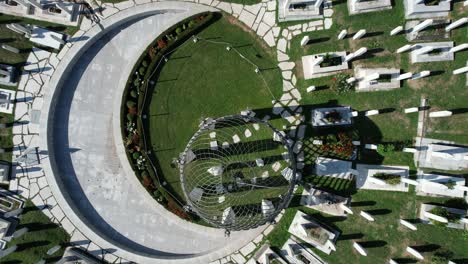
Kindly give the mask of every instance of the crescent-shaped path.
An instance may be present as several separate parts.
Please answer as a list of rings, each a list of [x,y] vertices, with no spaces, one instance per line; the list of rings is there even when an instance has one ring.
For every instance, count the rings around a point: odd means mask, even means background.
[[[211,7],[185,2],[160,2],[135,6],[108,17],[92,27],[81,36],[77,38],[56,69],[50,80],[44,98],[40,126],[41,141],[39,145],[41,150],[46,150],[49,158],[43,161],[42,165],[50,188],[59,206],[77,229],[101,248],[121,258],[140,263],[207,263],[228,255],[242,247],[259,235],[265,226],[252,230],[232,233],[228,239],[222,230],[200,226],[180,219],[159,205],[146,191],[136,178],[128,163],[120,133],[119,111],[125,83],[136,61],[152,40],[169,27],[186,18],[204,11],[216,11]]]

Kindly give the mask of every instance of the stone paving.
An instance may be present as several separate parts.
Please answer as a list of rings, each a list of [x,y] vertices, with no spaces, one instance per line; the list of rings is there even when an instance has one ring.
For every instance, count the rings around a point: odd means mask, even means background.
[[[282,27],[276,23],[276,1],[264,0],[260,3],[250,6],[221,2],[214,0],[197,0],[186,2],[193,2],[217,8],[237,18],[249,27],[271,47],[276,47],[277,53],[278,65],[282,72],[283,82],[283,94],[279,100],[273,102],[273,114],[280,115],[291,124],[290,136],[302,139],[304,135],[304,131],[302,109],[299,105],[302,98],[301,94],[296,87],[297,77],[292,73],[295,66],[287,54],[290,48],[292,37],[301,34],[330,28],[332,24],[332,17],[331,1],[325,1],[324,20],[316,20],[311,22]],[[15,113],[15,124],[13,128],[14,158],[20,155],[28,148],[35,148],[39,146],[39,124],[31,117],[39,114],[43,107],[44,95],[47,91],[50,77],[75,43],[79,42],[94,25],[84,17],[79,31],[71,38],[75,40],[66,44],[58,54],[52,53],[35,48],[28,58],[18,89]],[[126,262],[119,255],[118,251],[103,249],[86,236],[74,224],[64,212],[51,189],[40,163],[39,164],[18,165],[16,169],[16,176],[10,183],[10,189],[33,201],[52,221],[61,225],[71,236],[72,243],[85,249],[106,261],[112,263]],[[270,225],[261,234],[232,254],[213,263],[224,263],[228,262],[245,263],[257,246],[261,244],[264,237],[274,228]],[[103,15],[105,19],[131,8],[151,2],[150,0],[124,1],[117,4],[103,4]],[[48,158],[48,152],[39,149],[39,156],[42,161]],[[299,157],[303,156],[303,152],[298,148]]]

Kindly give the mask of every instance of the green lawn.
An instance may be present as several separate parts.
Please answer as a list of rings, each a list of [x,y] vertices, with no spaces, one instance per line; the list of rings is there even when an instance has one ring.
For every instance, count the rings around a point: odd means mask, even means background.
[[[336,244],[337,250],[330,255],[326,255],[319,251],[314,249],[324,260],[330,263],[387,263],[390,258],[401,261],[400,263],[413,263],[410,256],[405,252],[406,246],[426,246],[424,254],[427,261],[417,263],[432,263],[429,258],[438,250],[450,250],[453,254],[452,259],[468,259],[468,253],[468,232],[459,230],[422,224],[417,224],[418,231],[411,231],[398,223],[399,219],[413,220],[417,218],[418,210],[421,203],[432,202],[437,202],[441,203],[447,200],[442,198],[432,198],[415,196],[413,192],[407,193],[376,191],[358,191],[352,198],[352,208],[355,214],[344,218],[323,214],[313,210],[298,206],[298,198],[296,198],[276,227],[266,238],[275,249],[281,248],[290,235],[287,230],[297,211],[300,210],[315,217],[341,233]],[[368,222],[358,214],[362,210],[380,210],[373,217],[377,220],[372,223]],[[361,256],[352,247],[353,241],[362,242],[368,252],[368,257]]]
[[[256,110],[261,119],[266,114],[271,114],[271,107],[272,93],[276,98],[281,95],[281,76],[274,57],[274,51],[258,40],[254,34],[239,25],[231,18],[223,17],[206,28],[198,35],[211,41],[222,42],[228,42],[249,60],[258,65],[263,73],[255,74],[255,67],[243,59],[233,50],[227,51],[226,46],[202,41],[195,43],[189,41],[172,54],[169,60],[163,67],[151,97],[151,102],[148,110],[150,135],[149,144],[156,155],[160,166],[160,172],[175,192],[182,198],[178,169],[171,167],[171,160],[182,152],[191,136],[195,133],[202,118],[237,114],[248,108]],[[283,122],[278,119],[273,121],[277,126]]]
[[[408,43],[405,37],[401,35],[390,37],[389,32],[394,28],[405,23],[403,12],[403,1],[397,0],[393,10],[349,16],[345,1],[334,5],[333,24],[332,29],[303,34],[293,38],[289,54],[296,63],[296,73],[298,77],[298,87],[301,91],[304,99],[300,103],[312,106],[326,103],[348,105],[359,111],[388,108],[396,110],[394,112],[357,120],[356,124],[358,129],[368,134],[369,139],[377,142],[402,141],[411,140],[416,134],[417,114],[403,114],[403,108],[418,106],[422,95],[428,97],[432,110],[441,109],[456,109],[461,113],[466,107],[466,100],[468,93],[465,85],[466,79],[464,75],[452,76],[452,70],[465,66],[468,56],[468,52],[460,52],[456,54],[455,61],[451,62],[409,64],[409,53],[395,54],[394,50]],[[411,82],[404,82],[401,89],[386,92],[348,93],[340,96],[329,89],[333,76],[305,81],[302,77],[302,66],[301,57],[305,55],[336,51],[354,51],[362,47],[367,47],[373,56],[363,59],[358,59],[352,62],[352,67],[362,66],[367,67],[393,67],[400,68],[405,72],[415,72],[426,70],[437,72],[437,75]],[[428,136],[443,139],[454,140],[460,143],[468,144],[468,136],[466,128],[467,113],[444,119],[432,120],[428,123]],[[370,36],[353,42],[350,38],[343,40],[336,40],[337,36],[342,29],[347,29],[349,33],[354,33],[365,27]],[[457,45],[468,41],[466,27],[452,31],[451,39]],[[309,35],[312,43],[303,48],[299,43],[304,35]],[[462,3],[455,3],[453,17],[459,17],[462,12],[461,7]],[[305,89],[312,85],[322,88],[307,95]],[[353,75],[353,70],[349,70],[346,74]]]
[[[2,258],[0,262],[4,264],[35,263],[44,258],[49,263],[55,263],[60,259],[69,240],[69,235],[59,226],[51,222],[48,217],[41,212],[30,200],[27,200],[25,204],[23,213],[21,214],[19,223],[16,229],[20,229],[24,227],[30,229],[27,233],[20,237],[13,240],[7,244],[7,248],[15,245],[18,247],[16,251],[6,257]],[[62,245],[62,249],[51,256],[47,256],[46,251],[57,245]]]

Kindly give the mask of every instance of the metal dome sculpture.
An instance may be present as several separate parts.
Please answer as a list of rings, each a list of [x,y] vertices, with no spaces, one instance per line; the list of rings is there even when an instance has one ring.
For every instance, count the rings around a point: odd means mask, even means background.
[[[287,205],[292,195],[296,177],[296,167],[290,142],[286,138],[284,133],[277,130],[266,121],[255,118],[253,112],[246,111],[245,114],[229,116],[216,119],[206,119],[200,124],[200,128],[190,140],[180,158],[180,174],[182,187],[190,209],[197,213],[202,219],[216,227],[231,230],[240,230],[253,228],[274,220],[275,216]]]

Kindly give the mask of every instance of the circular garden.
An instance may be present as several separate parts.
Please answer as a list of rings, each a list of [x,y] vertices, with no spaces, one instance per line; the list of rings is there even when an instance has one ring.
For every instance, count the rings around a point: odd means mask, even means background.
[[[282,87],[281,74],[278,68],[274,50],[270,48],[250,30],[232,17],[216,13],[207,12],[186,19],[171,27],[153,41],[139,59],[128,79],[122,100],[121,119],[122,134],[130,163],[137,177],[148,192],[160,203],[170,211],[185,219],[199,222],[196,217],[183,209],[186,203],[181,184],[178,166],[179,158],[193,134],[198,130],[202,120],[236,114],[247,109],[255,110],[259,119],[271,114],[272,101],[281,95]],[[283,121],[279,118],[269,121],[276,126],[281,125]],[[264,134],[265,139],[272,140],[273,134]]]

